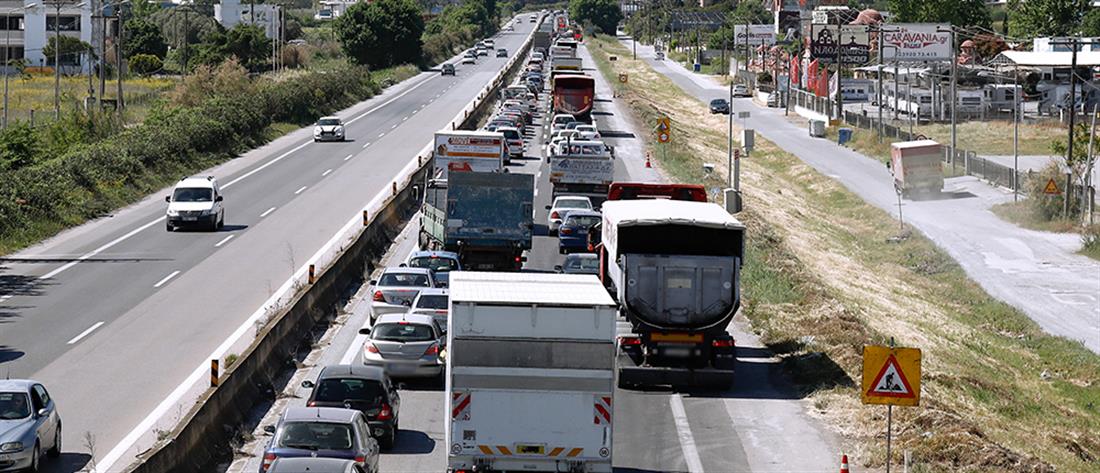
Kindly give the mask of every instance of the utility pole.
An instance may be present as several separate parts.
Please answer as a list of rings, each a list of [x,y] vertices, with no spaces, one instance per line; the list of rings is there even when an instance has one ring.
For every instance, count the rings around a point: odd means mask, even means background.
[[[1018,169],[1019,153],[1019,123],[1021,118],[1019,97],[1020,93],[1018,82],[1018,66],[1014,66],[1014,78],[1013,99],[1014,103],[1013,112],[1014,125],[1013,138],[1013,159],[1014,163],[1013,170],[1013,181],[1014,202],[1018,201],[1019,193],[1019,185],[1018,181],[1019,173]]]
[[[950,38],[949,43],[952,49],[952,55],[950,73],[950,87],[951,103],[950,107],[951,117],[951,162],[954,163],[957,156],[957,116],[956,112],[957,96],[957,63],[956,32],[952,26],[945,31],[937,29],[938,32],[946,32],[950,33]],[[970,169],[968,156],[964,156],[964,170],[967,175]]]
[[[1076,113],[1076,83],[1077,51],[1081,43],[1079,39],[1075,37],[1065,41],[1052,41],[1050,45],[1069,45],[1071,49],[1070,88],[1068,100],[1069,100],[1069,117],[1068,138],[1066,162],[1068,166],[1073,157],[1074,145],[1074,132]],[[1069,194],[1069,189],[1066,189],[1067,201]]]
[[[99,76],[99,84],[98,105],[102,111],[105,90],[106,74],[106,41],[107,29],[106,2],[100,5],[99,19],[101,23],[100,41]]]
[[[734,114],[733,95],[733,81],[731,80],[728,87],[729,91],[728,138],[727,142],[728,148],[727,152],[728,165],[727,169],[728,173],[728,178],[727,187],[733,188],[734,167],[733,156],[733,139],[732,135],[733,129],[733,118]]]
[[[6,128],[8,122],[9,96],[9,84],[10,66],[11,66],[9,54],[10,48],[10,31],[11,27],[10,16],[12,9],[6,10],[6,22],[4,62],[4,89],[3,106],[2,127]],[[19,8],[14,9],[24,12],[28,9],[36,7],[38,4],[32,3]],[[25,18],[20,22],[25,25]]]
[[[841,83],[843,57],[841,53],[842,47],[842,26],[838,19],[836,42],[836,62],[837,66],[836,71],[836,79],[837,83],[836,94],[836,101],[838,125],[843,124],[843,97]]]
[[[1085,168],[1083,198],[1083,202],[1082,209],[1087,212],[1089,225],[1093,224],[1093,205],[1094,199],[1092,195],[1092,172],[1094,164],[1094,145],[1096,134],[1098,108],[1095,104],[1092,113],[1087,156],[1087,165]]]
[[[123,49],[124,27],[124,20],[122,14],[122,2],[118,2],[116,15],[118,26],[116,33],[117,37],[116,46],[116,55],[117,97],[117,108],[120,113],[124,109],[123,75]]]

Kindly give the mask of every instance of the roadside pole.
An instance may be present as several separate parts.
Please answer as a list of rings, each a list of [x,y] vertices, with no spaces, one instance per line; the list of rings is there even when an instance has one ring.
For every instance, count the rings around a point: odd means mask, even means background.
[[[878,84],[877,91],[878,119],[879,124],[878,131],[879,142],[882,142],[884,133],[883,110],[883,96],[882,92],[883,86],[883,71],[884,51],[885,47],[882,43],[882,29],[878,29],[879,37],[878,46],[879,52],[878,76],[877,79]]]
[[[842,82],[842,69],[843,57],[841,53],[842,49],[842,25],[838,20],[836,42],[836,80],[837,84],[836,91],[836,100],[838,127],[842,125],[844,116],[843,105]]]
[[[905,348],[896,346],[892,336],[887,346],[864,345],[863,349],[861,393],[861,404],[887,405],[886,460],[885,472],[890,473],[892,464],[892,409],[893,405],[919,407],[921,375],[921,350],[916,348]]]
[[[1089,142],[1087,156],[1087,165],[1085,169],[1082,210],[1087,212],[1089,225],[1093,224],[1093,213],[1094,201],[1092,188],[1093,184],[1092,179],[1092,175],[1094,163],[1094,146],[1096,131],[1098,107],[1094,104],[1091,121]]]
[[[1014,69],[1014,87],[1013,91],[1014,103],[1013,113],[1014,123],[1013,150],[1013,159],[1014,163],[1013,170],[1013,184],[1014,202],[1018,202],[1019,192],[1019,185],[1018,181],[1019,173],[1018,169],[1019,151],[1019,123],[1021,119],[1020,102],[1020,89],[1018,83],[1018,65]]]
[[[955,45],[956,39],[956,35],[953,26],[950,30],[950,42],[952,49],[951,74],[951,142],[952,163],[954,162],[957,154],[957,116],[956,112],[957,106],[957,50]],[[970,170],[968,154],[964,154],[964,171],[968,176]]]

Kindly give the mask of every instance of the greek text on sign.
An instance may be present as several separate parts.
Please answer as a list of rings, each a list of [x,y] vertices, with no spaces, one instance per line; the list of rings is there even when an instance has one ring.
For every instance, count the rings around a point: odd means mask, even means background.
[[[949,32],[938,30],[946,30],[951,26],[947,24],[920,23],[922,24],[893,24],[883,28],[882,35],[882,42],[886,47],[882,50],[884,60],[917,60],[921,61],[938,60],[950,60],[952,53]]]
[[[825,25],[814,27],[811,45],[811,52],[813,57],[825,63],[836,63],[838,48],[840,49],[840,59],[845,64],[862,64],[870,61],[870,38],[867,27],[862,25],[845,25],[840,28],[839,37],[837,28]]]
[[[920,369],[921,353],[919,349],[911,348],[893,348],[881,346],[865,346],[863,353],[863,367],[861,397],[864,404],[883,404],[909,406],[919,405],[920,391]]]

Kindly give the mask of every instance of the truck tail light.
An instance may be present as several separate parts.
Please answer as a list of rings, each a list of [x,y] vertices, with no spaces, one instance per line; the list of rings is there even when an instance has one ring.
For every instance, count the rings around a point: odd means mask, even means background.
[[[641,339],[636,337],[619,337],[619,342],[620,346],[641,346]]]
[[[376,302],[385,302],[384,294],[380,291],[375,291],[372,297],[372,300]]]
[[[376,420],[391,420],[393,413],[391,407],[388,403],[383,403],[376,417]]]
[[[440,351],[439,346],[438,344],[433,344],[425,351],[423,356],[436,356],[438,355]]]
[[[735,341],[731,338],[732,339],[717,339],[712,341],[712,346],[716,348],[731,348],[735,346]]]
[[[372,343],[368,341],[365,345],[365,350],[370,353],[378,354],[379,352],[378,348]]]

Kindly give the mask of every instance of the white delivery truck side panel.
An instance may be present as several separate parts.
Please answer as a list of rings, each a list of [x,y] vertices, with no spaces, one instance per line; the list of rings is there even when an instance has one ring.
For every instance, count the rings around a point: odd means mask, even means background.
[[[504,134],[481,131],[443,130],[436,133],[433,151],[434,161],[434,173],[436,178],[446,179],[451,170],[481,172],[500,172],[503,168],[506,155],[506,144]]]

